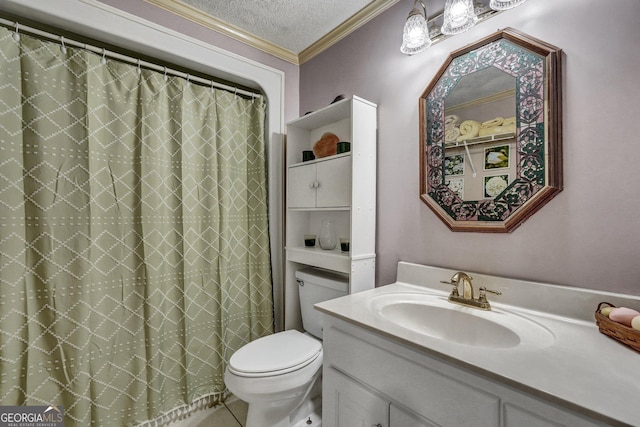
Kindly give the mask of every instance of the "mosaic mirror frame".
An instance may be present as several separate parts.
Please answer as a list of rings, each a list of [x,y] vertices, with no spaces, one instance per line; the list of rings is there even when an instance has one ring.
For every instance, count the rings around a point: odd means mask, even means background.
[[[420,127],[420,197],[452,231],[497,232],[509,232],[520,225],[562,190],[561,109],[561,50],[555,47],[510,28],[506,28],[488,36],[477,42],[452,52],[419,99]],[[445,183],[445,144],[444,140],[445,100],[461,78],[488,67],[495,67],[515,78],[515,109],[516,125],[514,158],[517,170],[516,176],[501,193],[490,199],[464,200]]]

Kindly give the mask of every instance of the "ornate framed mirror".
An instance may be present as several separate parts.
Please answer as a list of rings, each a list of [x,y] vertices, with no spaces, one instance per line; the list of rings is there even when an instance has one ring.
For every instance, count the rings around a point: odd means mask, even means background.
[[[561,109],[561,49],[508,28],[451,53],[420,98],[420,197],[452,231],[509,232],[518,226],[562,190]]]

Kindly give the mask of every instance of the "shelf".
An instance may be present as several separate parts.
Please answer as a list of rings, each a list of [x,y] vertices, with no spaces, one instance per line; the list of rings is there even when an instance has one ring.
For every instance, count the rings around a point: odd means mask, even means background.
[[[372,289],[375,285],[375,263],[376,153],[377,108],[375,104],[354,96],[334,103],[288,123],[285,159],[286,187],[285,276],[283,298],[285,302],[284,323],[286,328],[302,328],[301,311],[299,304],[299,288],[296,282],[296,272],[307,267],[315,267],[344,274],[349,277],[349,293]],[[349,237],[351,244],[358,251],[342,252],[339,246],[333,250],[323,250],[319,247],[304,247],[304,237],[307,233],[319,235],[325,218],[335,221],[336,236]],[[334,133],[342,141],[349,141],[351,151],[302,162],[303,151],[311,150],[316,141],[326,132]]]
[[[294,167],[298,167],[300,166],[314,164],[320,162],[339,158],[343,157],[347,157],[351,155],[351,152],[345,152],[347,153],[342,153],[315,159],[303,162],[296,163],[288,165],[289,168]]]
[[[303,129],[311,130],[352,116],[352,105],[354,101],[370,107],[377,108],[376,104],[365,100],[357,96],[353,96],[350,98],[346,98],[340,101],[331,104],[287,123],[287,127],[295,127]]]
[[[300,207],[286,208],[290,211],[303,212],[323,212],[321,211],[330,212],[336,211],[341,212],[347,212],[351,210],[351,207],[347,206],[342,207],[321,207],[323,208],[315,207]]]
[[[311,130],[330,123],[349,117],[351,112],[351,99],[344,99],[328,106],[292,121],[287,124],[288,127],[295,127],[303,129]]]
[[[350,253],[342,252],[339,247],[333,250],[324,250],[318,247],[286,247],[287,256],[287,260],[304,264],[337,271],[349,274],[350,272],[351,260]]]
[[[453,143],[455,142],[447,143],[445,141],[445,149],[450,148],[464,148],[466,141],[466,145],[469,146],[481,144],[507,140],[515,138],[515,133],[511,132],[499,134],[482,136],[469,139],[465,141],[459,142]]]

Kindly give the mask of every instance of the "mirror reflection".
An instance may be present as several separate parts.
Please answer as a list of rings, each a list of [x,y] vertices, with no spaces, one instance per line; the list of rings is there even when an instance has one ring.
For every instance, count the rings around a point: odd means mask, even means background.
[[[511,29],[505,29],[452,53],[420,98],[421,136],[420,197],[453,231],[510,232],[562,189],[560,129],[560,50],[552,46]]]
[[[455,87],[445,98],[444,141],[445,145],[444,160],[444,174],[445,184],[457,196],[464,200],[476,200],[493,198],[500,194],[516,178],[517,170],[513,155],[515,151],[516,112],[515,97],[516,78],[496,68],[491,67],[471,73],[461,78]]]

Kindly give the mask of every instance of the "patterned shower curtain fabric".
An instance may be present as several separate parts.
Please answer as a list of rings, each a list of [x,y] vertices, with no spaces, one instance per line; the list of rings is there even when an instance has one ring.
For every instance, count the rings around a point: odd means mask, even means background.
[[[68,47],[64,54],[59,45],[22,34],[18,43],[8,29],[0,28],[0,40],[0,294],[0,405],[63,405],[66,426],[132,426],[150,420],[167,420],[198,405],[213,403],[225,397],[223,372],[231,354],[243,344],[274,331],[265,174],[264,105],[262,99],[250,99],[113,60],[103,61],[101,55]]]

